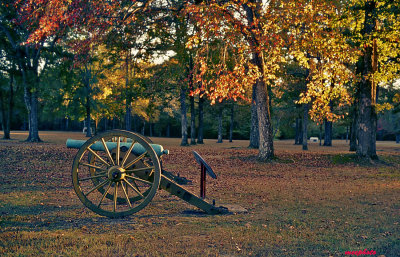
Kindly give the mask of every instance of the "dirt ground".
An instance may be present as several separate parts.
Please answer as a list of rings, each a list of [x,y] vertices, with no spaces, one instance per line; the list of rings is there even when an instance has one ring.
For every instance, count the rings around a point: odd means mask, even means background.
[[[400,161],[400,145],[393,142],[377,142],[377,150],[380,160],[372,163],[359,161],[348,149],[348,144],[343,140],[333,140],[333,147],[325,147],[310,142],[308,151],[302,151],[300,146],[293,145],[293,140],[274,141],[276,159],[268,163],[257,162],[257,150],[247,148],[248,141],[236,140],[232,143],[217,144],[215,139],[206,139],[204,145],[180,147],[180,139],[162,138],[150,138],[170,150],[170,154],[163,157],[164,168],[192,180],[193,184],[186,186],[191,192],[199,193],[199,168],[192,155],[193,150],[197,151],[213,168],[219,178],[207,180],[207,199],[216,201],[217,205],[236,204],[246,208],[249,212],[226,215],[207,215],[178,198],[160,190],[151,203],[141,211],[124,219],[111,219],[99,216],[84,207],[75,194],[71,180],[72,161],[77,150],[65,148],[66,138],[87,140],[81,132],[40,131],[41,143],[26,143],[27,132],[12,132],[12,140],[0,140],[0,256],[7,256],[333,256],[346,256],[347,251],[375,251],[377,256],[397,256],[400,251],[399,229]]]

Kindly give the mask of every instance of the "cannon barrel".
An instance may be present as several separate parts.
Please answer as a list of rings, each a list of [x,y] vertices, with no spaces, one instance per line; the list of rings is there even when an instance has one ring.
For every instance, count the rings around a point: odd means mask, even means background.
[[[66,144],[67,148],[81,148],[82,146],[86,141],[84,140],[67,139]],[[162,145],[156,144],[150,144],[158,156],[159,157],[160,157],[164,154],[168,154],[169,150],[164,149]],[[133,149],[132,148],[132,153],[136,155],[140,155],[144,153],[146,151],[144,147],[140,144],[139,143],[135,143]],[[93,150],[98,151],[105,151],[103,144],[99,141],[98,141],[93,144],[89,147]],[[106,145],[109,150],[110,151],[117,147],[117,143],[115,142],[106,142]],[[127,149],[128,150],[132,143],[128,142],[121,142],[120,145],[121,149],[123,147]]]

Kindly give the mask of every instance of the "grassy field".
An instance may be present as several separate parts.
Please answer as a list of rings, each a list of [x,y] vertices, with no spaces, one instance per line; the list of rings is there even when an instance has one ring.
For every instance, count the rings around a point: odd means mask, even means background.
[[[303,151],[291,141],[275,141],[277,159],[269,163],[260,163],[256,161],[257,150],[247,149],[248,141],[217,144],[215,140],[206,140],[204,145],[179,147],[180,139],[152,138],[154,142],[164,145],[171,153],[163,158],[165,170],[177,172],[194,182],[188,187],[191,191],[199,193],[199,168],[192,155],[193,150],[198,152],[211,164],[218,176],[217,180],[208,179],[207,196],[220,204],[237,204],[247,209],[248,213],[214,216],[203,214],[183,201],[160,190],[151,203],[139,213],[123,219],[110,219],[99,216],[85,208],[74,193],[71,180],[71,170],[72,160],[77,150],[67,149],[64,145],[66,138],[85,139],[82,133],[48,132],[44,131],[40,133],[43,143],[30,144],[22,141],[28,136],[25,132],[12,132],[13,140],[0,140],[0,256],[346,256],[345,251],[374,250],[377,256],[399,256],[400,250],[400,196],[400,145],[390,142],[378,142],[376,147],[381,160],[375,163],[363,163],[356,160],[344,141],[333,141],[334,147],[321,147],[316,143],[311,143],[308,151]]]

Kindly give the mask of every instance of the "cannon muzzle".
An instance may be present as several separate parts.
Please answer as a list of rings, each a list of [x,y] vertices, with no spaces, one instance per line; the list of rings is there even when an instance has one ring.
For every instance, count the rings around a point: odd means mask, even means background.
[[[86,142],[85,140],[81,140],[67,139],[66,144],[67,148],[77,148],[77,149],[81,148],[84,143]],[[169,154],[169,150],[164,149],[162,145],[156,144],[150,144],[158,156],[159,157],[160,157],[164,154]],[[136,155],[140,155],[147,151],[145,149],[140,143],[135,143],[133,148],[132,149],[132,153]],[[91,149],[97,151],[105,151],[103,144],[99,141],[96,142],[90,146]],[[116,142],[115,142],[106,142],[106,145],[110,152],[111,151],[118,146]],[[130,147],[132,143],[130,142],[121,142],[120,145],[121,149],[126,148],[127,151]]]

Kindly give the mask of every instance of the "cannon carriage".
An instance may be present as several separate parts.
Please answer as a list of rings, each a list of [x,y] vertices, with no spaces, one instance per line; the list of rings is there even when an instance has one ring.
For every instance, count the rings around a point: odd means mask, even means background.
[[[200,155],[194,152],[196,160],[201,165],[201,184],[200,197],[191,192],[176,182],[176,176],[162,169],[162,156],[169,153],[160,145],[150,143],[148,139],[136,133],[120,130],[115,130],[102,133],[87,140],[88,141],[67,139],[67,148],[79,148],[73,162],[72,175],[73,187],[79,199],[85,206],[99,215],[114,218],[129,216],[145,208],[152,200],[158,189],[164,190],[199,208],[209,214],[222,214],[229,213],[228,208],[221,206],[217,207],[214,200],[211,204],[205,200],[205,178],[207,173],[215,179],[216,175]]]

